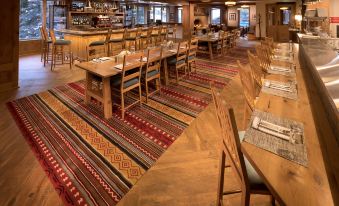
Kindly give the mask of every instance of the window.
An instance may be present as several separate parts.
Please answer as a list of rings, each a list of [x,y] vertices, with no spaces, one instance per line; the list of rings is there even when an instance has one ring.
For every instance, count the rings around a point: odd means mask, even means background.
[[[42,0],[20,0],[20,15],[19,38],[24,40],[27,39],[36,39],[40,38],[40,31],[39,29],[42,25]]]
[[[240,17],[239,18],[239,23],[240,27],[249,27],[249,8],[241,8],[239,12],[240,16],[239,14]]]
[[[152,20],[153,22],[154,17],[153,13],[154,15],[154,11],[153,6],[151,6],[149,11],[150,13],[150,20]]]
[[[178,8],[178,18],[177,23],[182,23],[182,12],[183,12],[182,8]]]
[[[216,8],[212,8],[211,13],[211,24],[219,24],[221,23],[220,19],[221,21],[220,17],[221,13],[220,9]]]
[[[155,7],[154,10],[154,15],[155,19],[154,17],[155,22],[158,20],[162,20],[162,16],[161,7]]]
[[[142,7],[138,7],[137,10],[137,24],[143,24],[147,23],[145,21],[145,11],[144,9],[146,8]]]
[[[167,7],[162,7],[162,22],[167,22]]]
[[[282,10],[282,24],[285,25],[289,25],[290,22],[291,10]]]

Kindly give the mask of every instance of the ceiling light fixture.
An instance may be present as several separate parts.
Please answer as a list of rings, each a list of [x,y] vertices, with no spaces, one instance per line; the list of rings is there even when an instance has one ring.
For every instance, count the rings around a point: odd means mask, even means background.
[[[281,7],[280,10],[288,10],[290,8],[288,7]]]
[[[227,6],[235,6],[236,5],[236,1],[232,0],[228,0],[230,1],[226,1],[225,4]]]
[[[249,8],[251,6],[247,5],[241,5],[241,8]]]

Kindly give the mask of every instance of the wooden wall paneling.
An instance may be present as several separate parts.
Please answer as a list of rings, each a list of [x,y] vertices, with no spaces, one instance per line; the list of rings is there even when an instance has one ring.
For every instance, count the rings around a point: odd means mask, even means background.
[[[12,0],[10,1],[3,1],[0,10],[0,28],[3,30],[0,34],[0,87],[0,91],[10,90],[18,87],[18,73],[19,39],[19,8],[20,4],[19,0]]]
[[[30,55],[35,54],[39,54],[41,51],[41,39],[37,39],[35,40],[25,40],[19,41],[19,56]]]
[[[190,6],[188,5],[183,5],[183,13],[182,18],[183,34],[183,38],[189,38],[191,34],[190,33]]]

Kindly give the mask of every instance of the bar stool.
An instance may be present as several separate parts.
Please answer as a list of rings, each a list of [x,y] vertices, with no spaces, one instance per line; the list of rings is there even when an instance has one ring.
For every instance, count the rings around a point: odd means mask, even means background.
[[[106,56],[108,53],[108,48],[107,44],[110,39],[111,33],[112,33],[112,29],[109,29],[106,36],[105,40],[94,41],[89,44],[86,48],[87,56],[87,61],[89,61],[95,58],[98,58]]]
[[[40,32],[42,41],[41,50],[41,61],[43,61],[45,67],[47,61],[47,64],[50,60],[51,62],[51,54],[50,50],[52,42],[52,41],[53,40],[49,39],[47,31],[45,27],[40,27]]]
[[[115,29],[114,34],[112,34],[107,44],[108,50],[108,56],[113,56],[118,54],[124,49],[125,43],[124,41],[125,29],[119,29],[121,30],[116,30]]]
[[[177,36],[177,24],[175,24],[173,28],[172,26],[172,29],[169,29],[168,32],[168,37],[170,37],[175,40],[173,41],[176,42]]]
[[[72,69],[73,59],[73,54],[71,50],[71,42],[72,41],[60,39],[58,41],[55,36],[55,32],[52,30],[50,30],[50,36],[52,41],[51,54],[52,52],[51,65],[51,70],[56,67],[58,61],[60,63],[57,65],[61,65],[65,63],[69,63],[70,67],[70,69]]]

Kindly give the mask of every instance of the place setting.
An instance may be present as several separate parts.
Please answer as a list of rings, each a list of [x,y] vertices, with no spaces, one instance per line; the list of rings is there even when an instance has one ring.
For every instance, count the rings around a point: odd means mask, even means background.
[[[270,66],[267,71],[270,74],[276,74],[280,75],[289,76],[295,77],[296,75],[296,65],[294,64],[289,64],[288,66],[274,65],[270,65]]]
[[[283,82],[276,81],[272,80],[264,79],[263,81],[263,85],[261,90],[264,94],[265,93],[286,98],[296,100],[298,97],[297,89],[297,85],[295,81]]]
[[[308,161],[306,147],[305,143],[304,128],[303,124],[290,119],[282,118],[266,112],[255,110],[252,115],[248,128],[245,134],[244,141],[252,144],[258,147],[271,152],[277,155],[301,165],[306,166]]]

